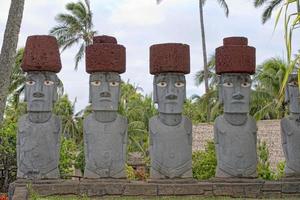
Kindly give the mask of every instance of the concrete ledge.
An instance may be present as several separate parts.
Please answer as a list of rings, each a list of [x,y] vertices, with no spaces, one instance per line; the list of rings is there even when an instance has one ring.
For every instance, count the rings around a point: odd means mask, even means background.
[[[224,180],[218,179],[213,179],[209,181],[200,181],[184,182],[176,181],[172,182],[171,180],[154,182],[132,181],[132,182],[121,180],[106,181],[100,180],[86,180],[84,179],[80,181],[70,180],[50,180],[34,181],[18,180],[12,183],[14,190],[13,200],[27,200],[29,195],[28,188],[41,196],[62,195],[86,195],[89,197],[96,197],[113,195],[122,196],[180,196],[187,195],[212,196],[223,196],[245,198],[271,198],[294,197],[300,197],[300,180],[290,179],[285,179],[278,181],[266,181],[255,179],[228,179]]]

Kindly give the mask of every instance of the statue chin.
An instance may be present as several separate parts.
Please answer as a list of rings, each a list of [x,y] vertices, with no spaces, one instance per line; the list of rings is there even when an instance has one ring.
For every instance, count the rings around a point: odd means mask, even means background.
[[[159,106],[158,110],[160,113],[171,114],[181,114],[182,112],[182,105],[180,105],[177,103],[167,103],[162,106],[161,107]]]

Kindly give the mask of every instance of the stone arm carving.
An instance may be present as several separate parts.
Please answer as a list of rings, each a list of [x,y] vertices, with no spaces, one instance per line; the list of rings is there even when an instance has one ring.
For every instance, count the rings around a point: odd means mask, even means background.
[[[20,136],[20,131],[18,128],[16,142],[17,157],[17,168],[20,169],[20,165],[19,167],[20,163],[20,138],[19,134]]]
[[[56,116],[55,117],[55,123],[57,128],[55,132],[56,135],[54,136],[57,137],[57,148],[56,146],[57,153],[56,151],[57,155],[57,163],[59,163],[60,157],[60,151],[61,137],[62,123],[60,117]]]
[[[151,129],[152,125],[152,119],[149,120],[149,126],[148,124],[149,130],[149,146],[152,146],[153,144],[153,134]]]
[[[16,142],[17,158],[17,168],[20,169],[20,135],[22,131],[21,130],[25,128],[25,126],[24,122],[26,118],[27,115],[22,115],[24,116],[21,116],[18,122],[18,126],[17,135]]]
[[[87,133],[88,134],[87,132],[88,122],[87,122],[89,118],[90,117],[86,117],[84,120],[83,125],[83,130],[84,146],[84,152],[85,162],[86,164],[89,157],[88,152],[88,145],[89,147],[88,141],[88,137]]]
[[[218,152],[218,151],[219,145],[218,147],[219,144],[218,133],[219,135],[217,125],[217,120],[214,125],[214,139],[215,147],[215,151]],[[218,153],[216,153],[216,157],[217,161],[219,160],[218,155]]]
[[[285,127],[289,124],[287,124],[288,122],[286,118],[283,118],[281,121],[281,136],[283,151],[284,155],[286,159],[287,161],[288,159],[287,143],[287,127]]]
[[[192,124],[191,120],[185,117],[185,122],[184,126],[185,124],[185,129],[188,137],[188,141],[191,146],[192,144],[193,139],[192,136]]]

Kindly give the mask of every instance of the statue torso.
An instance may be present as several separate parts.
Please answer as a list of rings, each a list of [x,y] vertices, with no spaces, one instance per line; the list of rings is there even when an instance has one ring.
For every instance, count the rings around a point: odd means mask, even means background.
[[[300,171],[300,123],[295,120],[296,119],[291,119],[288,117],[281,119],[282,138],[283,137],[285,137],[281,139],[286,141],[286,149],[285,149],[287,156],[286,160],[286,164],[289,168],[294,170],[294,171],[299,173]]]
[[[151,144],[150,148],[151,160],[151,166],[157,171],[166,176],[171,178],[178,177],[187,171],[191,169],[192,159],[192,141],[191,137],[192,131],[192,124],[190,120],[183,116],[181,123],[175,126],[168,126],[164,124],[159,120],[158,116],[155,116],[150,119],[149,128],[150,126],[150,136]]]
[[[217,118],[215,122],[215,141],[217,144],[218,164],[218,168],[219,168],[226,173],[232,176],[246,177],[255,173],[256,171],[257,160],[256,143],[256,132],[257,130],[255,120],[248,116],[246,123],[240,126],[236,126],[232,125],[226,121],[222,115]]]
[[[112,177],[116,174],[123,170],[124,170],[126,158],[127,127],[127,120],[123,116],[117,115],[116,121],[102,123],[94,119],[92,112],[84,121],[84,130],[86,163],[86,169],[93,172],[101,177]]]
[[[29,177],[42,177],[54,169],[58,168],[59,159],[60,137],[60,120],[57,116],[53,115],[51,117],[47,122],[43,123],[32,123],[29,119],[27,114],[20,118],[18,125],[18,135],[19,151],[18,176],[22,174]]]

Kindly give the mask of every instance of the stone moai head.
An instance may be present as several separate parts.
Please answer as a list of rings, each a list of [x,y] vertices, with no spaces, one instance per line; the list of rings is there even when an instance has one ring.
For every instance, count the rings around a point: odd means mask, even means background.
[[[251,86],[251,80],[250,75],[255,73],[255,48],[253,47],[247,46],[248,42],[247,38],[241,37],[230,37],[223,40],[224,45],[216,49],[216,73],[220,75],[219,80],[219,100],[224,106],[224,113],[248,113],[249,109]]]
[[[293,73],[289,75],[289,76],[287,85],[285,89],[285,100],[289,105],[289,111],[292,113],[300,114],[300,99],[299,90],[298,79],[298,75],[297,73]]]
[[[57,98],[57,85],[59,84],[59,80],[56,74],[61,70],[61,62],[60,57],[59,50],[56,38],[52,36],[42,35],[36,35],[34,36],[29,36],[27,39],[25,48],[24,55],[22,62],[21,67],[24,72],[27,72],[26,76],[25,93],[25,100],[28,102],[27,107],[28,112],[48,112],[52,111],[53,105]]]
[[[97,111],[117,111],[120,97],[120,85],[121,79],[119,74],[124,73],[126,69],[126,50],[124,46],[117,44],[117,40],[113,37],[102,35],[104,36],[98,36],[93,38],[93,44],[86,47],[86,70],[90,75],[89,88],[89,101],[92,106],[92,110]]]
[[[153,88],[153,96],[154,102],[158,104],[158,110],[160,113],[173,114],[178,114],[182,113],[183,104],[186,98],[186,87],[185,74],[188,74],[190,71],[190,61],[189,46],[185,44],[173,43],[168,43],[166,44],[162,44],[152,45],[150,48],[150,73],[154,75]]]

